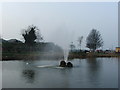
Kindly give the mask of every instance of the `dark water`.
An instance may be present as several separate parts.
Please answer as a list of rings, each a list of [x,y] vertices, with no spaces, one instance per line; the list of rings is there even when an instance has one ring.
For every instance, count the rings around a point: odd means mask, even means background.
[[[118,59],[116,58],[99,58],[95,59],[75,59],[70,61],[74,64],[74,67],[72,68],[60,68],[58,67],[59,63],[59,60],[46,60],[28,61],[30,62],[24,61],[3,61],[2,66],[3,64],[2,79],[3,79],[2,86],[4,88],[118,88]]]

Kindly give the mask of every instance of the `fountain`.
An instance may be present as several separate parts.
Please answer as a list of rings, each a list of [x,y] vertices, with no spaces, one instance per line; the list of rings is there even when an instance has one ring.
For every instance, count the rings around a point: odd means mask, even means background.
[[[66,67],[66,62],[63,60],[61,61],[59,66],[62,67]]]
[[[69,51],[68,50],[64,50],[64,60],[60,61],[60,65],[58,66],[63,67],[73,67],[73,64],[70,62],[68,62],[68,57]]]
[[[64,52],[64,61],[67,62],[68,60],[68,58],[69,50],[65,49]]]

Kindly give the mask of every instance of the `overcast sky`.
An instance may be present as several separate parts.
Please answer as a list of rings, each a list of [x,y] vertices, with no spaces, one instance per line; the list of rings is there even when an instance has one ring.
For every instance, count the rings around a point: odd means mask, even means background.
[[[53,42],[63,47],[68,47],[71,42],[72,42],[77,46],[78,44],[77,39],[78,41],[78,37],[83,36],[83,41],[82,46],[85,50],[86,38],[90,32],[93,28],[99,30],[103,38],[104,42],[104,49],[113,49],[118,46],[118,3],[116,2],[65,2],[57,2],[59,3],[51,2],[26,2],[20,3],[8,2],[2,4],[2,38],[7,39],[16,39],[23,40],[21,35],[22,29],[26,29],[29,25],[35,25],[40,29],[41,33],[43,36],[44,40],[49,42]]]

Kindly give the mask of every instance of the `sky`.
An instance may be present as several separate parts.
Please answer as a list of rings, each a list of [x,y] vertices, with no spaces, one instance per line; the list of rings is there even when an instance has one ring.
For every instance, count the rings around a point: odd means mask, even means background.
[[[114,48],[118,46],[118,3],[116,2],[6,2],[1,4],[0,5],[1,7],[2,5],[2,28],[1,37],[7,40],[10,39],[15,39],[22,40],[23,42],[23,38],[21,34],[23,29],[27,29],[28,26],[34,24],[32,25],[36,25],[39,28],[41,33],[43,37],[46,42],[53,42],[58,45],[63,47],[64,48],[68,48],[72,41],[76,46],[77,48],[78,44],[78,37],[83,36],[82,47],[82,49],[87,49],[86,46],[86,39],[91,30],[94,29],[98,30],[100,32],[103,39],[104,43],[103,49],[116,49]]]

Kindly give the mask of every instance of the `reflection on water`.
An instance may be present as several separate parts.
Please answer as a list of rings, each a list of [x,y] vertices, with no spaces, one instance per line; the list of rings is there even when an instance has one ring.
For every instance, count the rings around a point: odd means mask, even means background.
[[[95,58],[91,58],[87,59],[88,72],[92,73],[93,74],[99,74],[98,70],[99,71],[100,71],[102,63],[102,61]]]
[[[33,70],[23,70],[22,74],[23,76],[23,78],[24,76],[26,80],[27,78],[27,83],[33,83],[34,81],[35,75],[35,71]]]
[[[87,72],[88,76],[88,80],[92,82],[92,80],[94,85],[98,84],[100,88],[100,85],[99,85],[101,77],[100,76],[100,70],[102,67],[101,68],[102,62],[102,61],[96,58],[89,58],[85,61],[87,61],[87,65],[88,67]],[[101,85],[101,87],[102,87],[102,86]]]
[[[2,89],[2,62],[0,62],[0,89]]]
[[[73,68],[55,68],[59,65],[59,61],[57,60],[45,60],[27,61],[3,61],[3,66],[3,88],[117,88],[118,86],[118,59],[116,58],[91,58],[87,59],[77,59],[71,60],[74,66]],[[47,66],[45,67],[37,67],[39,66]],[[27,63],[29,64],[26,64]]]

